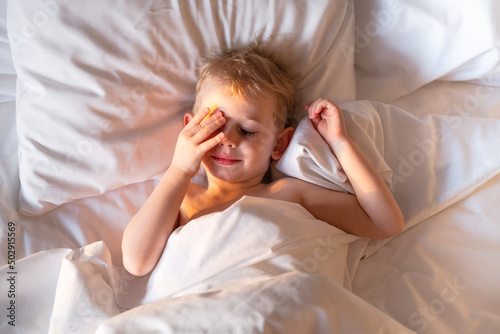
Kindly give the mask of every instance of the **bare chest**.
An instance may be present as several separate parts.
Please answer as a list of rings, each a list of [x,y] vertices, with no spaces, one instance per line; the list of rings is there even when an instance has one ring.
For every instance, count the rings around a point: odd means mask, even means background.
[[[283,181],[277,181],[272,184],[262,184],[256,187],[232,194],[226,195],[215,194],[208,192],[205,188],[193,187],[187,192],[180,209],[179,226],[185,225],[192,220],[211,213],[224,211],[245,195],[265,198],[276,199],[294,202],[293,192],[286,188]]]
[[[180,212],[179,223],[180,226],[187,224],[188,222],[192,220],[211,213],[224,211],[243,196],[236,197],[231,199],[223,199],[215,200],[207,196],[198,196],[195,198],[191,198],[186,196],[181,206]]]

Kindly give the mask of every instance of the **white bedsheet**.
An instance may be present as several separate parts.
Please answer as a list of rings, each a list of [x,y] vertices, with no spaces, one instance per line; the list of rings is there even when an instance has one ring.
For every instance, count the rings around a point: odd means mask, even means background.
[[[149,277],[135,278],[123,269],[112,264],[111,256],[103,242],[97,242],[77,250],[61,249],[43,252],[25,258],[16,264],[15,284],[21,288],[16,296],[18,329],[23,333],[45,332],[54,333],[134,333],[148,331],[175,332],[261,332],[272,333],[295,332],[305,333],[366,332],[376,327],[383,331],[408,332],[398,323],[349,291],[350,281],[349,268],[358,265],[347,260],[348,244],[359,239],[316,219],[299,205],[287,202],[249,197],[244,197],[225,211],[204,216],[177,230],[172,234],[160,262]],[[35,322],[19,321],[36,313],[40,320]],[[8,276],[11,268],[4,266],[0,270],[1,277]],[[9,300],[1,301],[1,309],[8,308]],[[13,329],[3,324],[4,329]]]
[[[367,258],[359,267],[353,282],[353,291],[367,301],[417,333],[498,333],[500,326],[500,303],[498,281],[500,274],[500,197],[500,178],[498,176],[478,189],[466,198],[388,242],[373,255]]]
[[[451,201],[446,209],[426,212],[427,218],[386,243],[371,243],[372,254],[360,263],[359,243],[350,243],[346,265],[352,280],[352,290],[323,275],[293,272],[232,286],[213,294],[202,293],[155,302],[126,311],[113,302],[117,291],[120,303],[143,298],[147,282],[134,282],[121,269],[120,240],[125,225],[151,192],[155,181],[134,184],[93,197],[77,200],[37,217],[28,217],[17,212],[20,183],[16,138],[15,81],[16,77],[5,35],[5,1],[0,3],[0,218],[0,247],[7,249],[7,222],[16,223],[16,300],[7,296],[10,286],[4,266],[0,275],[0,333],[46,333],[49,326],[70,325],[70,330],[99,329],[104,333],[120,332],[122,325],[139,333],[146,327],[166,330],[198,330],[204,327],[241,325],[233,331],[265,325],[284,332],[303,331],[301,325],[310,326],[315,316],[321,316],[320,324],[348,326],[361,321],[359,331],[366,332],[427,333],[497,333],[500,327],[499,304],[500,222],[500,181],[498,177],[474,186]],[[447,115],[450,126],[461,120],[466,128],[474,124],[464,122],[470,118],[486,123],[500,119],[500,92],[498,82],[498,4],[497,0],[479,0],[472,5],[466,1],[431,1],[355,0],[357,40],[354,52],[356,56],[358,97],[386,102],[388,116],[393,108],[403,109],[420,120],[432,120],[430,114]],[[453,142],[455,155],[462,153],[462,159],[469,159],[469,133],[456,131],[459,141]],[[305,289],[287,299],[272,299],[286,289],[294,290],[299,282]],[[9,326],[7,302],[16,301],[16,327]],[[70,284],[72,294],[80,299],[80,306],[65,303],[65,284]],[[471,13],[481,13],[481,24],[468,29],[475,20],[469,20],[465,7],[472,8]],[[459,29],[449,29],[445,18],[453,18],[454,25],[467,20]],[[445,164],[462,172],[465,165],[444,159]],[[8,252],[0,251],[0,266],[8,262]],[[406,203],[423,199],[409,193]],[[486,138],[479,126],[473,138]],[[498,142],[499,136],[492,135],[486,144]],[[412,150],[397,153],[407,160]],[[324,308],[333,302],[343,307]],[[54,309],[66,311],[52,317]],[[465,45],[467,53],[455,52]],[[67,306],[75,307],[71,313],[63,309]],[[267,321],[258,315],[273,315]],[[53,2],[31,2],[35,6]],[[469,79],[473,82],[444,81]],[[480,33],[476,33],[479,26],[486,27]],[[498,157],[498,151],[493,151],[492,159]],[[188,321],[186,314],[198,321]],[[170,306],[179,312],[170,313]],[[318,325],[318,332],[327,331]],[[452,45],[438,41],[453,41]],[[145,289],[131,289],[140,285]]]

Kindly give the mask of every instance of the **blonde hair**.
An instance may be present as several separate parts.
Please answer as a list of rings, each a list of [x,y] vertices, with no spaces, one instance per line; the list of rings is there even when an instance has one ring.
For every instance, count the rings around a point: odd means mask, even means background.
[[[195,114],[200,107],[200,92],[206,83],[220,83],[229,85],[231,94],[242,97],[246,102],[256,98],[273,97],[276,101],[273,118],[278,129],[282,129],[289,125],[293,122],[296,102],[296,94],[293,76],[283,63],[278,61],[276,55],[260,46],[250,46],[245,48],[225,50],[219,54],[205,59],[200,71],[200,76],[196,88],[196,94],[193,111]]]

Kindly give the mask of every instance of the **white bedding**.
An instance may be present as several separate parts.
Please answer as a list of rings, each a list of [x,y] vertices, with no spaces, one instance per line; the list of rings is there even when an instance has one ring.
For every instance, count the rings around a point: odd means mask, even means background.
[[[270,333],[295,332],[496,333],[500,327],[500,290],[498,286],[500,251],[500,150],[500,31],[498,2],[494,0],[467,1],[375,0],[296,2],[277,17],[269,6],[282,9],[288,1],[277,1],[258,8],[235,1],[204,2],[194,10],[193,2],[153,1],[127,6],[124,0],[109,7],[109,3],[94,1],[92,11],[82,3],[58,0],[38,1],[8,1],[19,19],[8,22],[21,32],[37,32],[11,54],[7,37],[7,2],[0,4],[0,213],[1,225],[0,282],[0,333],[89,332],[111,333],[156,331],[167,332],[247,332]],[[130,277],[121,266],[120,242],[124,227],[155,186],[155,176],[169,164],[152,153],[170,145],[176,125],[164,121],[189,104],[196,57],[172,58],[182,41],[185,54],[248,40],[257,30],[262,35],[294,32],[299,47],[289,57],[301,61],[303,101],[320,95],[342,103],[351,133],[389,184],[407,218],[405,232],[389,240],[367,241],[335,231],[336,251],[323,253],[324,247],[301,247],[293,235],[323,236],[336,229],[309,219],[306,211],[285,204],[246,198],[224,212],[207,217],[205,222],[232,215],[244,205],[261,208],[246,215],[256,224],[243,227],[224,219],[211,225],[189,225],[174,234],[179,242],[200,240],[189,254],[173,241],[154,275],[139,279]],[[294,143],[281,163],[282,172],[349,191],[348,183],[332,156],[309,140]],[[49,166],[66,159],[74,151],[81,160],[69,160],[67,179],[52,176]],[[270,234],[268,224],[254,217],[281,213],[304,217],[288,229],[289,221],[272,219]],[[146,105],[158,106],[167,95],[171,102],[165,115],[138,112]],[[297,247],[297,253],[265,252],[258,249],[286,242]],[[15,238],[15,266],[9,269],[8,237]],[[92,172],[104,158],[115,160],[102,175]],[[227,237],[245,241],[234,245],[218,238],[218,223]],[[172,132],[159,131],[150,121],[158,116]],[[89,143],[101,146],[108,156],[85,150]],[[84,57],[74,43],[94,51],[91,58]],[[62,104],[55,103],[54,96],[63,96],[66,89],[72,92]],[[14,302],[15,327],[9,325],[10,303]],[[56,29],[74,38],[54,41]],[[97,102],[101,96],[120,97],[120,110],[113,99]],[[185,13],[162,21],[162,14],[178,11]],[[259,20],[245,20],[249,12],[263,13]],[[74,119],[60,117],[67,109],[69,100]],[[318,271],[312,272],[302,265],[308,258]],[[126,112],[128,124],[111,121]],[[55,142],[49,139],[58,131],[67,139]],[[185,258],[193,259],[190,267],[177,264]],[[157,67],[164,54],[170,66]],[[168,34],[170,24],[176,25],[177,36]],[[132,49],[121,49],[128,35]],[[154,44],[156,36],[163,36],[165,45]],[[208,29],[191,31],[202,21]],[[20,72],[22,82],[16,96],[16,81]],[[42,57],[32,58],[36,50],[46,50]],[[118,39],[109,38],[116,29],[122,32]],[[305,168],[295,162],[301,154]],[[158,89],[160,81],[172,89]],[[185,286],[161,285],[168,281]],[[171,74],[185,72],[184,79]],[[157,50],[153,57],[144,50]],[[83,80],[63,81],[72,76]],[[91,96],[91,109],[84,101]],[[317,228],[300,230],[306,224]],[[168,275],[173,269],[183,274]]]
[[[175,333],[193,330],[197,332],[309,332],[313,329],[322,332],[365,332],[371,328],[380,328],[387,331],[402,331],[405,327],[348,291],[350,280],[347,252],[349,243],[359,239],[316,219],[299,205],[281,201],[244,197],[225,211],[202,217],[174,232],[158,265],[149,277],[135,279],[123,269],[112,264],[110,253],[101,241],[77,250],[61,249],[40,253],[17,264],[17,270],[23,274],[18,286],[33,286],[27,281],[42,268],[49,275],[41,275],[38,280],[46,289],[26,289],[18,295],[17,300],[20,305],[36,300],[40,328],[48,327],[50,333],[97,333],[149,332]],[[34,310],[20,309],[17,316],[21,319],[29,316]],[[0,274],[8,276],[6,266]]]
[[[337,45],[352,42],[353,14],[347,0],[326,2],[321,0],[291,3],[286,0],[259,3],[251,1],[157,1],[141,2],[126,0],[107,2],[92,0],[81,2],[49,2],[51,6],[29,0],[9,1],[9,36],[18,77],[17,119],[21,189],[19,205],[23,213],[33,215],[45,213],[58,206],[76,199],[94,196],[125,185],[141,182],[161,174],[169,165],[177,137],[170,135],[181,131],[183,114],[189,111],[202,55],[229,47],[237,47],[253,39],[273,40],[281,57],[296,65],[297,85],[303,104],[319,95],[338,100],[353,100],[355,82],[353,65],[345,66],[346,56]],[[58,191],[46,192],[48,185]],[[43,16],[47,19],[38,25]]]
[[[353,291],[412,330],[418,333],[497,333],[499,326],[499,317],[497,312],[500,308],[497,279],[500,275],[500,271],[497,265],[500,257],[500,223],[500,177],[497,176],[465,199],[416,226],[408,232],[393,239],[361,264],[353,282]],[[376,290],[369,287],[374,281],[381,283]]]
[[[346,117],[346,125],[353,140],[390,187],[405,217],[405,229],[408,229],[470,194],[475,189],[500,173],[500,157],[498,145],[498,136],[500,132],[500,120],[497,109],[483,109],[482,115],[447,113],[428,113],[421,117],[417,117],[406,110],[394,105],[370,101],[352,101],[340,105]],[[276,165],[276,169],[285,174],[311,182],[333,190],[353,193],[353,189],[333,154],[305,118],[299,125],[293,140],[282,158]],[[371,240],[365,252],[368,256],[387,240]],[[481,94],[488,97],[496,91],[491,88],[481,87]]]

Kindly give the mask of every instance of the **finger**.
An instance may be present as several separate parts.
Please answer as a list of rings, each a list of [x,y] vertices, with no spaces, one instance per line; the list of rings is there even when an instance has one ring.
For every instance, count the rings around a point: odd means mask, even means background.
[[[314,128],[317,129],[319,123],[321,119],[319,118],[310,118],[310,121]]]
[[[217,109],[218,107],[217,105],[213,105],[209,110],[209,113],[205,116],[200,124],[207,120]]]
[[[337,112],[339,111],[339,109],[336,104],[331,101],[327,99],[322,99],[322,101],[320,101],[321,106],[325,109],[331,110]]]
[[[209,114],[210,110],[208,107],[206,107],[202,109],[197,113],[185,127],[187,131],[188,130],[197,126],[202,122],[205,117]]]
[[[222,112],[218,111],[212,115],[208,117],[205,117],[203,121],[198,125],[201,128],[205,128],[211,126],[216,123],[220,123],[224,119]]]
[[[309,116],[311,119],[314,118],[327,118],[331,116],[336,113],[340,112],[339,108],[332,102],[330,100],[321,98],[313,102],[313,103],[309,109]]]
[[[308,112],[310,120],[311,119],[317,118],[320,117],[321,111],[322,113],[323,108],[322,104],[324,99],[318,99],[311,103]]]
[[[202,151],[206,152],[217,145],[224,140],[225,136],[226,135],[222,132],[219,132],[218,134],[211,138],[201,143],[199,146]]]
[[[226,120],[222,115],[222,113],[218,112],[207,120],[199,124],[197,132],[193,134],[194,139],[199,143],[205,140],[224,124]]]

